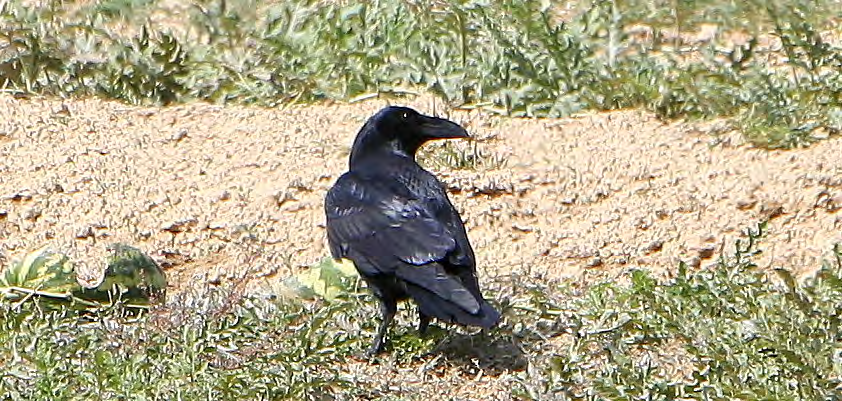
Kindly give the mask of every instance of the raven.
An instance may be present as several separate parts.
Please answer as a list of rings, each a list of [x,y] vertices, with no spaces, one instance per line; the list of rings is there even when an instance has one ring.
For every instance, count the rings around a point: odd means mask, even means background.
[[[489,328],[499,323],[500,315],[483,297],[478,286],[474,254],[461,219],[448,198],[444,188],[435,176],[416,163],[415,155],[420,146],[429,140],[468,137],[466,130],[457,124],[445,119],[423,115],[410,108],[391,106],[383,109],[368,120],[358,133],[352,147],[348,172],[342,175],[327,193],[325,203],[327,236],[332,257],[350,259],[380,302],[382,320],[368,356],[383,351],[385,334],[397,310],[397,302],[410,298],[417,304],[419,313],[419,333],[424,334],[432,317],[448,322]]]

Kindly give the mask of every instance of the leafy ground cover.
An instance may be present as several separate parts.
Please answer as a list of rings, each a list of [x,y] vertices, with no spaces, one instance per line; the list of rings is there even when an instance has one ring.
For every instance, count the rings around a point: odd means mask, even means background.
[[[655,280],[642,270],[633,273],[629,284],[603,283],[577,288],[569,285],[525,283],[514,277],[491,284],[505,316],[504,324],[488,333],[475,334],[470,343],[460,342],[460,329],[451,333],[437,328],[427,337],[418,337],[410,325],[398,326],[387,356],[402,365],[469,364],[478,357],[487,372],[520,366],[510,396],[522,399],[831,399],[842,390],[842,349],[839,330],[842,305],[842,248],[835,248],[836,260],[828,260],[815,276],[800,283],[783,269],[771,273],[752,262],[760,250],[763,225],[747,232],[729,256],[722,258],[713,270],[690,271],[683,265],[672,280]],[[333,280],[332,285],[344,284],[344,292],[332,301],[268,296],[220,288],[203,294],[183,294],[143,316],[128,315],[120,305],[82,316],[71,310],[47,311],[35,301],[0,304],[0,359],[5,367],[0,382],[4,399],[126,399],[279,399],[424,398],[423,394],[391,394],[378,389],[375,378],[362,381],[343,368],[349,359],[361,354],[375,329],[376,306],[367,295],[361,295],[354,280]]]
[[[724,118],[757,146],[794,147],[838,133],[842,125],[842,62],[838,26],[840,4],[835,0],[781,2],[772,0],[639,3],[618,1],[564,2],[456,0],[429,2],[394,1],[330,2],[311,0],[276,2],[235,1],[159,2],[144,0],[113,0],[92,2],[51,2],[36,8],[20,2],[4,2],[0,24],[0,83],[12,90],[62,96],[98,96],[136,103],[169,104],[196,100],[269,105],[330,100],[350,100],[388,93],[434,92],[453,106],[482,108],[513,116],[564,116],[581,111],[644,107],[664,118]]]

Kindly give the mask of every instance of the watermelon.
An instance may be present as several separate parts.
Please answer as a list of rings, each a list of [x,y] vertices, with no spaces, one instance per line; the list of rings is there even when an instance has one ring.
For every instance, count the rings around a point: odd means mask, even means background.
[[[37,295],[69,299],[71,294],[81,289],[76,277],[73,264],[67,256],[44,247],[28,254],[22,259],[11,264],[0,277],[0,290],[5,298],[15,300],[25,297],[32,293],[37,293]]]

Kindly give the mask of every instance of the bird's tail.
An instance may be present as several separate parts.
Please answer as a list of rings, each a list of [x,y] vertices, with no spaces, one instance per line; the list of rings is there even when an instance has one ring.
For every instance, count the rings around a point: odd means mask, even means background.
[[[425,314],[436,318],[442,321],[456,323],[464,325],[488,328],[495,326],[499,323],[501,316],[499,312],[484,299],[480,298],[478,302],[480,306],[479,310],[475,313],[471,313],[460,307],[454,303],[440,297],[434,293],[423,288],[409,283],[407,283],[407,291],[411,297],[417,304],[421,312]]]

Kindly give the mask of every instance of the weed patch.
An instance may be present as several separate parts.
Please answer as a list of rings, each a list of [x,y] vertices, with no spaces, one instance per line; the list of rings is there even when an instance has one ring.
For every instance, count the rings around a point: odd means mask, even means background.
[[[5,367],[0,380],[0,394],[10,400],[118,398],[147,399],[321,399],[328,394],[353,392],[337,366],[356,346],[357,333],[344,331],[341,318],[352,312],[353,303],[305,306],[299,303],[243,298],[230,307],[230,295],[219,290],[193,299],[182,298],[139,318],[130,318],[117,308],[102,314],[81,316],[73,311],[43,312],[34,301],[15,309],[9,304],[0,304],[0,359]]]
[[[170,12],[159,2],[138,1],[52,2],[46,7],[28,7],[17,1],[5,2],[0,17],[0,84],[10,90],[59,96],[100,96],[135,103],[167,104],[197,100],[265,105],[364,98],[383,93],[406,95],[419,90],[435,93],[452,106],[477,107],[512,116],[564,116],[581,111],[643,107],[666,119],[724,117],[752,143],[770,148],[803,146],[842,130],[842,62],[833,1],[754,1],[738,4],[726,1],[637,3],[602,1],[556,4],[546,2],[480,1],[409,2],[388,0],[352,3],[305,0],[270,2],[204,0],[180,10],[190,19],[176,23],[160,16]],[[560,18],[562,5],[577,10]]]
[[[842,246],[834,249],[835,260],[828,261],[814,278],[799,283],[785,270],[776,270],[776,277],[756,266],[751,260],[759,251],[758,245],[763,225],[748,231],[731,256],[723,257],[715,269],[691,272],[683,264],[673,280],[662,284],[642,271],[633,272],[630,286],[608,284],[594,285],[577,298],[554,298],[538,301],[546,322],[569,322],[565,329],[545,331],[543,335],[561,335],[565,346],[555,354],[538,356],[531,361],[536,369],[525,372],[520,393],[524,398],[599,399],[657,398],[662,399],[830,399],[842,389],[840,370],[840,307],[842,299]],[[560,313],[564,318],[545,318]]]
[[[472,333],[437,323],[426,337],[418,337],[411,321],[416,314],[402,309],[384,359],[367,363],[388,363],[401,368],[456,369],[471,378],[481,371],[488,375],[513,374],[512,395],[524,399],[591,399],[646,398],[669,399],[830,399],[842,389],[840,320],[842,307],[842,247],[834,248],[834,259],[827,261],[814,277],[800,282],[785,271],[760,269],[752,261],[759,251],[763,226],[746,232],[743,240],[711,270],[691,271],[682,264],[675,278],[662,283],[641,270],[633,273],[629,284],[597,283],[582,289],[564,286],[497,281],[491,286],[505,319],[502,325],[486,333]],[[423,394],[386,392],[377,384],[390,378],[350,376],[346,368],[349,359],[362,354],[374,333],[376,308],[370,296],[349,291],[331,301],[269,298],[217,289],[204,294],[182,294],[139,317],[120,307],[84,314],[68,310],[43,310],[36,301],[21,303],[0,302],[0,360],[6,368],[0,375],[0,395],[11,400],[118,398],[147,399],[234,399],[311,399],[368,397],[421,399]]]

